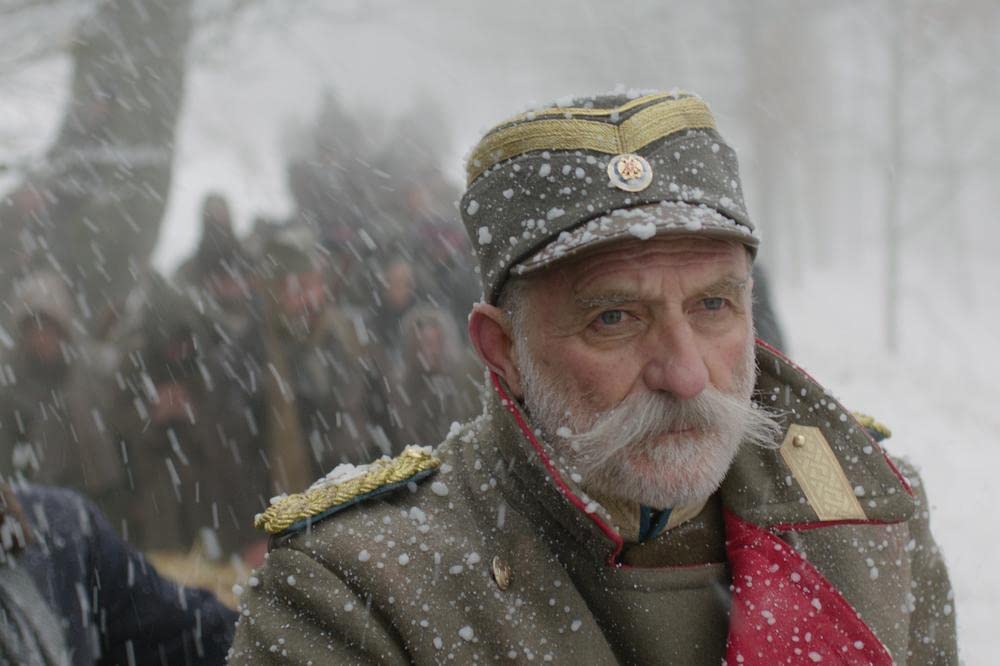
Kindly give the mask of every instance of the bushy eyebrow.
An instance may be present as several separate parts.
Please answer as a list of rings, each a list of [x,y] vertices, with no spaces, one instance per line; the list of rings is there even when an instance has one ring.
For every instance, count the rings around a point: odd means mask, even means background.
[[[588,310],[602,308],[611,308],[630,303],[642,303],[653,302],[657,299],[651,299],[634,292],[622,290],[614,290],[578,296],[573,300],[576,307],[582,310]],[[717,297],[721,296],[742,298],[748,283],[748,278],[727,276],[703,288],[696,294],[695,298]]]
[[[697,297],[711,297],[722,296],[733,297],[737,296],[742,297],[744,294],[749,281],[748,278],[737,278],[732,276],[728,276],[702,289],[699,293]]]
[[[644,302],[648,300],[633,292],[617,291],[611,291],[592,295],[581,296],[574,299],[575,304],[579,309],[588,310],[592,309],[613,307],[629,303]]]

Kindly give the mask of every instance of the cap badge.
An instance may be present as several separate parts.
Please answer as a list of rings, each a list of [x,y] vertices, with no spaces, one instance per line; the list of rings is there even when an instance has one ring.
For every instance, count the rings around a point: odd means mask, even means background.
[[[615,156],[610,160],[607,170],[611,185],[622,190],[632,192],[638,192],[647,188],[652,183],[652,168],[646,159],[639,155],[628,153]]]

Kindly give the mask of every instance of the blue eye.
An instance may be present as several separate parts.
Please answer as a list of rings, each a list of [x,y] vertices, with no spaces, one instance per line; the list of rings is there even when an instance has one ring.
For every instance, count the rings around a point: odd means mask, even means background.
[[[598,318],[603,325],[614,325],[620,323],[623,319],[625,313],[621,310],[611,310],[601,313]]]
[[[705,298],[702,302],[705,308],[705,309],[713,311],[720,310],[722,309],[725,303],[725,299],[718,297],[712,297],[710,298]]]

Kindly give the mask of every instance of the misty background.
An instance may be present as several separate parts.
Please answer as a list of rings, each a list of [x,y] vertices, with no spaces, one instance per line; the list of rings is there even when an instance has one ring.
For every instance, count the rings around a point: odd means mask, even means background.
[[[851,408],[873,414],[895,431],[887,450],[909,457],[923,472],[933,506],[932,523],[955,582],[961,648],[968,663],[987,663],[1000,576],[990,564],[998,551],[989,499],[1000,454],[998,296],[1000,270],[994,233],[1000,202],[1000,70],[996,60],[1000,4],[988,0],[799,2],[794,0],[586,3],[565,0],[488,2],[373,0],[195,0],[180,39],[184,79],[172,94],[178,106],[169,184],[149,245],[137,262],[169,275],[195,248],[199,239],[199,209],[207,190],[227,195],[238,232],[249,232],[254,217],[287,217],[294,206],[285,171],[289,157],[305,151],[324,100],[333,100],[352,120],[347,149],[335,168],[363,174],[389,192],[396,184],[364,157],[394,151],[434,165],[461,189],[464,156],[485,129],[513,113],[568,96],[610,90],[681,88],[697,92],[711,104],[721,132],[739,153],[749,211],[764,235],[760,259],[770,275],[791,356]],[[100,3],[77,0],[5,0],[0,12],[0,194],[40,167],[61,130],[73,91],[73,36]]]

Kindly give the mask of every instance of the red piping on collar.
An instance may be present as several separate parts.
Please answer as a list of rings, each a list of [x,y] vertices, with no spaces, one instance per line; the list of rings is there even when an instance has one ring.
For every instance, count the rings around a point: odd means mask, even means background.
[[[815,529],[846,525],[891,525],[905,522],[904,520],[894,521],[859,519],[843,519],[841,520],[819,521],[810,521],[795,523],[778,523],[768,526],[768,529],[777,532],[792,532],[807,531]]]
[[[908,494],[913,497],[914,493],[909,483],[891,460],[883,447],[871,437],[865,427],[860,424],[851,412],[844,407],[838,400],[829,396],[849,417],[858,430],[863,433],[870,443],[880,451],[884,459]],[[780,351],[757,337],[755,341],[757,345],[764,348],[781,359],[818,386],[823,386],[812,377],[809,373],[792,361]]]
[[[603,521],[593,512],[588,512],[585,503],[576,495],[572,491],[564,481],[530,428],[524,420],[514,403],[503,388],[496,373],[491,370],[490,375],[494,388],[501,398],[505,407],[514,417],[519,427],[530,443],[557,487],[573,506],[584,513],[589,519],[593,521],[604,534],[614,545],[614,549],[607,561],[607,565],[616,567],[620,566],[617,560],[623,548],[624,543],[621,535]]]

